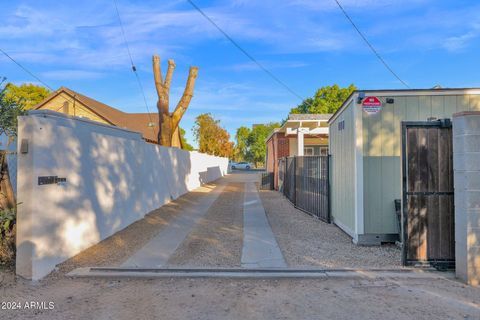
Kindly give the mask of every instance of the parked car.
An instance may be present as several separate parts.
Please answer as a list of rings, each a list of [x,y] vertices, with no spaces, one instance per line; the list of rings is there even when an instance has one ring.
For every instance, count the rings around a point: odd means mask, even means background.
[[[231,166],[232,169],[244,169],[248,170],[252,168],[253,168],[253,164],[246,162],[240,162],[236,163],[232,163]]]

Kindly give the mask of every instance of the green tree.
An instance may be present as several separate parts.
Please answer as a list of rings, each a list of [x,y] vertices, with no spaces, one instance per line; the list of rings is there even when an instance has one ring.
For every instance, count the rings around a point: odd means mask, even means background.
[[[313,98],[309,98],[305,99],[302,103],[295,108],[291,109],[290,113],[299,114],[322,114],[333,113],[337,111],[337,110],[352,92],[356,90],[356,86],[352,84],[346,88],[342,88],[335,84],[331,86],[325,86],[318,89]]]
[[[266,139],[274,129],[280,127],[280,123],[274,122],[275,123],[263,124],[254,126],[248,136],[247,145],[246,160],[255,163],[256,166],[259,167],[264,165],[266,154]]]
[[[248,138],[250,134],[251,130],[247,127],[243,126],[237,129],[235,139],[236,139],[235,152],[235,161],[245,161],[248,149]]]
[[[5,87],[5,95],[7,98],[22,104],[25,110],[31,109],[37,104],[42,101],[50,94],[50,90],[42,86],[37,85],[29,83],[25,83],[17,86],[9,82]]]
[[[233,142],[230,141],[230,136],[224,128],[220,126],[220,121],[214,119],[210,112],[196,116],[194,128],[192,129],[199,147],[199,151],[205,153],[213,155],[231,158],[233,155]]]
[[[0,80],[0,135],[6,135],[11,138],[17,135],[17,117],[24,114],[23,106],[20,101],[11,98],[6,95],[6,88],[4,88],[3,84],[7,78],[4,78]],[[8,170],[8,164],[6,159],[7,151],[0,149],[0,220],[2,214],[7,212],[1,212],[2,210],[15,208],[15,196],[10,181]],[[2,257],[2,253],[5,249],[3,241],[0,241],[0,260]],[[0,231],[0,240],[2,240],[2,235]]]
[[[193,151],[194,149],[194,147],[188,143],[185,136],[186,132],[183,128],[180,127],[180,137],[182,145],[182,149],[189,151]]]
[[[17,116],[24,114],[24,107],[21,101],[7,94],[7,88],[3,86],[4,81],[5,83],[6,78],[0,79],[0,135],[5,134],[11,137],[16,136],[17,130]]]

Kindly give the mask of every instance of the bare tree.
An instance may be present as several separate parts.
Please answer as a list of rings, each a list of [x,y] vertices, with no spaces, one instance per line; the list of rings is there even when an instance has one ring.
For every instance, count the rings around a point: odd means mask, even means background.
[[[188,107],[192,98],[196,79],[198,74],[198,67],[190,67],[189,74],[184,92],[174,111],[170,114],[169,109],[169,98],[171,81],[175,67],[175,63],[172,59],[168,60],[168,67],[165,79],[162,77],[160,61],[160,57],[154,54],[153,59],[153,66],[155,85],[158,97],[157,105],[159,116],[159,124],[158,141],[160,145],[166,146],[181,147],[180,131],[178,127],[181,119]]]

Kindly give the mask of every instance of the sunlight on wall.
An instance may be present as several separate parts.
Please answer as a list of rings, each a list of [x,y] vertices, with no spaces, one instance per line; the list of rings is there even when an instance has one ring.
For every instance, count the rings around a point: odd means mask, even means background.
[[[85,210],[77,213],[76,217],[67,217],[60,229],[60,234],[62,239],[62,243],[65,244],[62,251],[63,255],[67,256],[71,256],[83,249],[84,249],[100,241],[100,236],[96,227],[96,218],[94,212]]]

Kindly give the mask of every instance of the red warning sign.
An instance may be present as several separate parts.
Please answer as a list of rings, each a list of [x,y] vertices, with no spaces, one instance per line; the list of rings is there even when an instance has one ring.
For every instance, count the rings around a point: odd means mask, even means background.
[[[362,103],[363,110],[367,113],[370,114],[374,114],[380,112],[382,107],[382,103],[377,97],[373,96],[369,96],[365,97]]]

